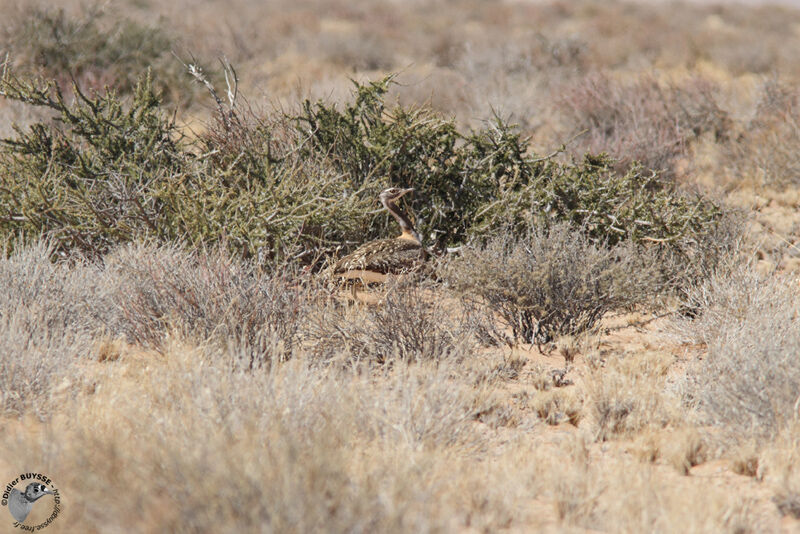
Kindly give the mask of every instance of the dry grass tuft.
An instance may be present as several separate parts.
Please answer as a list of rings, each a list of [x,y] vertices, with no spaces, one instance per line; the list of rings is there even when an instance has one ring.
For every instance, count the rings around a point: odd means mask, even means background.
[[[300,360],[263,372],[232,372],[226,364],[205,359],[202,351],[170,343],[165,348],[163,361],[140,363],[130,358],[96,370],[100,385],[94,394],[77,397],[52,423],[51,430],[59,439],[30,443],[6,434],[2,445],[21,462],[37,462],[42,454],[60,458],[56,464],[46,466],[65,494],[80,494],[85,505],[66,508],[63,527],[146,530],[155,525],[172,530],[323,530],[336,532],[445,530],[461,521],[451,506],[469,510],[478,524],[497,525],[492,518],[504,515],[493,503],[483,509],[471,502],[473,492],[481,493],[478,476],[459,476],[463,498],[449,492],[450,454],[471,455],[484,442],[472,426],[475,412],[483,407],[480,391],[455,385],[446,377],[457,368],[398,367],[377,381],[357,373],[315,370]],[[108,501],[109,492],[120,497]]]
[[[71,269],[67,266],[50,262],[54,248],[43,241],[23,249],[9,258],[0,259],[0,334],[0,411],[0,415],[20,416],[28,412],[44,418],[53,410],[51,390],[57,386],[69,387],[80,373],[75,365],[78,358],[91,356],[92,350],[90,332],[95,328],[85,311],[86,301],[91,294],[96,272],[88,265]]]
[[[586,384],[585,406],[595,439],[603,441],[619,437],[631,436],[647,428],[657,429],[681,423],[686,419],[686,414],[680,410],[680,399],[667,390],[666,373],[672,361],[671,357],[662,353],[651,352],[643,354],[628,354],[612,355],[601,363],[595,362],[591,364]]]
[[[308,350],[320,361],[331,361],[346,355],[347,360],[355,362],[361,361],[381,364],[389,362],[402,361],[408,362],[453,359],[457,361],[466,357],[476,346],[478,337],[482,332],[471,333],[475,323],[471,320],[463,322],[454,316],[458,311],[458,303],[444,300],[412,281],[397,280],[389,284],[378,306],[344,306],[337,301],[318,307],[309,318],[308,340],[309,344]]]
[[[759,463],[757,475],[773,492],[772,501],[782,515],[800,519],[800,454],[798,454],[798,426],[795,422],[784,427],[767,446],[762,449],[758,459]]]
[[[562,389],[551,390],[538,393],[531,398],[528,403],[540,419],[549,425],[558,425],[562,423],[569,423],[577,427],[583,419],[583,401],[580,395],[573,389],[571,388],[566,390]]]
[[[532,486],[535,492],[552,500],[558,520],[558,528],[553,531],[587,530],[624,532],[629,533],[648,531],[671,533],[694,532],[757,532],[776,528],[777,521],[766,519],[756,503],[750,499],[742,499],[726,488],[706,486],[701,489],[694,482],[693,478],[674,474],[667,485],[657,483],[652,467],[627,457],[601,463],[594,462],[588,442],[578,437],[561,440],[550,447],[528,452],[528,459],[534,466]]]
[[[759,457],[751,453],[743,453],[737,458],[734,459],[731,466],[734,473],[745,476],[754,478],[758,476],[759,470]]]

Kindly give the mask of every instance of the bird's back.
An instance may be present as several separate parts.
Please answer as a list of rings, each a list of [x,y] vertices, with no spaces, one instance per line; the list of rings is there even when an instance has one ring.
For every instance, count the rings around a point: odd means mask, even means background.
[[[427,257],[427,252],[419,243],[413,240],[396,238],[378,240],[365,244],[351,254],[344,257],[334,264],[331,274],[338,275],[353,271],[363,271],[384,274],[398,274],[416,271]]]

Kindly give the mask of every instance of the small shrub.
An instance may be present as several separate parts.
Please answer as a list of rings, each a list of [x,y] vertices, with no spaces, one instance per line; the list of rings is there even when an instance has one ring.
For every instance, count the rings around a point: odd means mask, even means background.
[[[460,256],[444,267],[443,277],[459,290],[478,297],[510,327],[516,340],[531,343],[548,343],[558,336],[579,334],[593,329],[605,312],[626,308],[646,300],[658,286],[652,282],[652,272],[631,247],[624,245],[608,248],[594,244],[582,233],[562,224],[548,230],[536,229],[519,238],[506,233],[489,240],[486,245],[467,248]]]
[[[0,350],[0,415],[21,416],[25,414],[32,414],[40,418],[46,418],[53,409],[53,390],[60,387],[72,388],[76,386],[75,377],[79,374],[75,363],[79,357],[88,357],[93,347],[90,338],[84,333],[54,327],[31,328],[32,324],[46,321],[49,310],[41,304],[0,315],[0,337],[3,341]]]
[[[95,328],[86,312],[86,303],[91,297],[96,276],[92,268],[80,265],[73,268],[51,262],[53,248],[44,242],[22,248],[9,258],[0,258],[0,283],[4,289],[0,293],[0,360],[0,415],[20,416],[27,412],[42,418],[47,417],[52,407],[53,389],[62,386],[74,389],[77,372],[76,361],[78,357],[89,357],[92,352],[91,333]]]
[[[721,338],[728,329],[736,329],[752,318],[760,314],[771,317],[790,309],[795,297],[790,289],[790,280],[780,276],[765,276],[757,272],[753,265],[745,263],[732,266],[725,265],[701,284],[687,291],[686,298],[687,307],[693,311],[692,315],[676,318],[673,322],[674,331],[691,342],[698,343],[711,344]]]
[[[66,262],[54,262],[55,246],[45,240],[30,244],[26,243],[7,257],[0,257],[0,287],[4,287],[0,294],[0,315],[11,317],[17,311],[28,308],[36,311],[31,317],[33,321],[24,325],[26,330],[42,333],[48,330],[89,332],[95,327],[86,311],[86,304],[97,291],[97,270],[89,264],[79,263],[71,265]]]

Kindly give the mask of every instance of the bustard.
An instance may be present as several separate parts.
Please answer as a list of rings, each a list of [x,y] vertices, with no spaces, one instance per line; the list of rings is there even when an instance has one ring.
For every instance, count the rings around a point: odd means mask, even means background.
[[[27,486],[25,491],[21,492],[16,489],[12,489],[9,496],[8,503],[9,510],[13,517],[20,523],[24,522],[31,510],[35,502],[45,495],[54,493],[43,484],[39,483],[32,483]]]
[[[364,282],[385,282],[387,274],[398,274],[417,271],[428,257],[428,253],[422,245],[420,237],[406,214],[394,203],[414,189],[393,187],[383,191],[379,196],[382,205],[397,220],[402,232],[397,238],[382,239],[366,243],[350,254],[338,260],[330,269],[330,274],[335,278],[357,280]]]

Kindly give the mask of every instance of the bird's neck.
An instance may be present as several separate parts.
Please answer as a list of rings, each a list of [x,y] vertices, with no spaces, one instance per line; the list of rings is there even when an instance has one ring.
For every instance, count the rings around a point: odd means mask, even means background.
[[[403,230],[401,234],[398,238],[399,239],[411,241],[421,244],[421,240],[419,235],[416,231],[410,230],[412,231]]]
[[[401,229],[401,234],[398,238],[414,241],[421,244],[421,240],[420,236],[416,231],[407,215],[399,209],[393,201],[389,200],[381,200],[384,206],[397,221]]]

